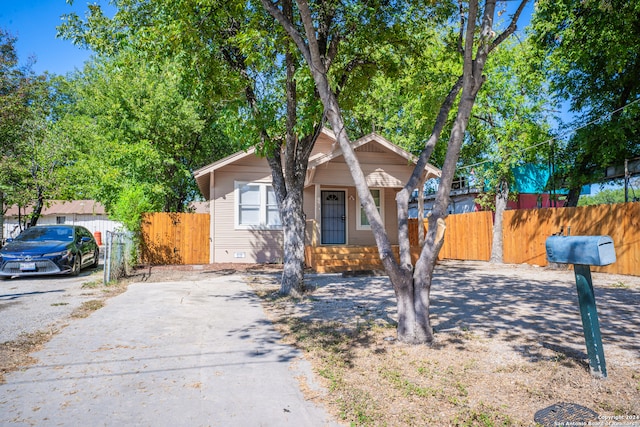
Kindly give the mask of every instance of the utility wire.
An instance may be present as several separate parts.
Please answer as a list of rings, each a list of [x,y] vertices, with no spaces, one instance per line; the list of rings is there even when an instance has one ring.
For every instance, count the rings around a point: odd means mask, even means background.
[[[591,125],[599,122],[605,118],[610,117],[616,113],[625,109],[636,103],[640,102],[640,98],[631,102],[626,105],[615,110],[609,113],[604,114],[598,118],[595,119],[585,124],[570,130],[564,132],[559,135],[544,141],[525,148],[520,149],[515,151],[516,153],[520,153],[546,144],[551,145],[554,141],[562,138],[579,130],[587,127]],[[459,167],[458,170],[471,168],[487,163],[491,162],[494,160],[488,159],[473,164]]]

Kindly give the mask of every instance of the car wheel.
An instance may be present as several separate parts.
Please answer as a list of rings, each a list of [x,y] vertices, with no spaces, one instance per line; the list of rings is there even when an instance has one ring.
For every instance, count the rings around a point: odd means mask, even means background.
[[[92,268],[97,268],[99,264],[99,251],[97,248],[96,251],[94,253],[94,259],[92,264],[91,265]]]
[[[77,254],[74,258],[71,273],[71,275],[75,276],[79,275],[79,274],[81,270],[82,262],[80,254]]]

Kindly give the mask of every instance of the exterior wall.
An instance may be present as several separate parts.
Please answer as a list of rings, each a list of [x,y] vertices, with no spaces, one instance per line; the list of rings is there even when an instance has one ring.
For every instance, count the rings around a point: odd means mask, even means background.
[[[413,168],[408,166],[406,160],[402,163],[399,162],[398,156],[392,153],[358,153],[358,158],[360,162],[368,184],[371,187],[402,187],[409,177]],[[314,182],[324,185],[342,185],[353,182],[352,178],[347,166],[344,162],[342,157],[339,157],[318,167],[314,176]]]
[[[247,230],[235,228],[235,181],[272,183],[271,173],[266,160],[252,155],[244,157],[211,172],[209,188],[211,197],[211,262],[261,263],[282,262],[282,230],[264,229],[255,229]],[[337,157],[317,166],[313,174],[312,184],[304,189],[303,207],[306,215],[306,236],[308,245],[314,238],[319,245],[318,232],[321,228],[320,195],[322,190],[336,190],[345,191],[346,216],[346,237],[347,245],[370,246],[376,244],[371,230],[358,230],[359,203],[351,175],[342,156]],[[383,146],[372,142],[357,148],[357,154],[369,187],[383,189],[384,218],[392,245],[397,243],[397,222],[395,198],[396,192],[404,185],[414,167],[403,157]],[[335,147],[333,140],[323,133],[316,143],[312,155],[331,153]]]
[[[282,262],[282,230],[257,229],[249,230],[235,228],[235,195],[234,190],[236,181],[251,182],[264,182],[270,183],[272,179],[266,160],[251,156],[214,172],[214,179],[215,185],[212,192],[211,216],[213,224],[213,235],[212,262],[257,263],[271,263]]]
[[[303,198],[303,208],[306,215],[306,219],[307,221],[316,219],[315,202],[315,185],[311,185],[304,189]]]
[[[508,209],[530,209],[543,208],[554,207],[549,193],[535,194],[519,193],[517,201],[508,201]],[[563,207],[565,202],[564,199],[556,202],[557,206],[555,207]]]
[[[331,152],[331,149],[334,143],[334,140],[324,133],[320,133],[320,134],[313,147],[310,157],[312,157],[318,154]]]
[[[57,216],[64,216],[65,220],[64,224],[84,226],[93,234],[96,232],[101,232],[104,240],[107,231],[113,232],[123,228],[122,224],[116,221],[109,220],[105,215],[77,214],[58,214],[54,215],[45,215],[40,217],[38,221],[38,225],[44,225],[57,224]],[[4,217],[3,236],[9,238],[15,237],[19,234],[18,217]]]
[[[357,218],[360,213],[359,208],[360,204],[354,187],[350,187],[347,192],[348,228],[348,244],[366,246],[376,245],[375,239],[371,230],[357,230]],[[397,213],[395,198],[396,193],[400,189],[391,188],[383,189],[383,201],[384,205],[383,210],[383,218],[385,225],[391,244],[397,244],[398,240]],[[352,195],[354,200],[350,200]]]

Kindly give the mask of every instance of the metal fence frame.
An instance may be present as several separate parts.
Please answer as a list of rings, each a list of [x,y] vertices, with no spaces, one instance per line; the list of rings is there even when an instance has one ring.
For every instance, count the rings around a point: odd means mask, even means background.
[[[127,232],[116,232],[106,231],[106,246],[104,261],[104,283],[106,284],[126,276],[131,272],[133,263],[132,260],[134,244],[133,233]]]

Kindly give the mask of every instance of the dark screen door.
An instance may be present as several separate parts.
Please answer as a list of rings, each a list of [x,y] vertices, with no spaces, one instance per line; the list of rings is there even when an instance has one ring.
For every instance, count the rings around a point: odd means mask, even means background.
[[[346,244],[346,228],[345,205],[345,191],[321,191],[321,240],[322,244]]]

